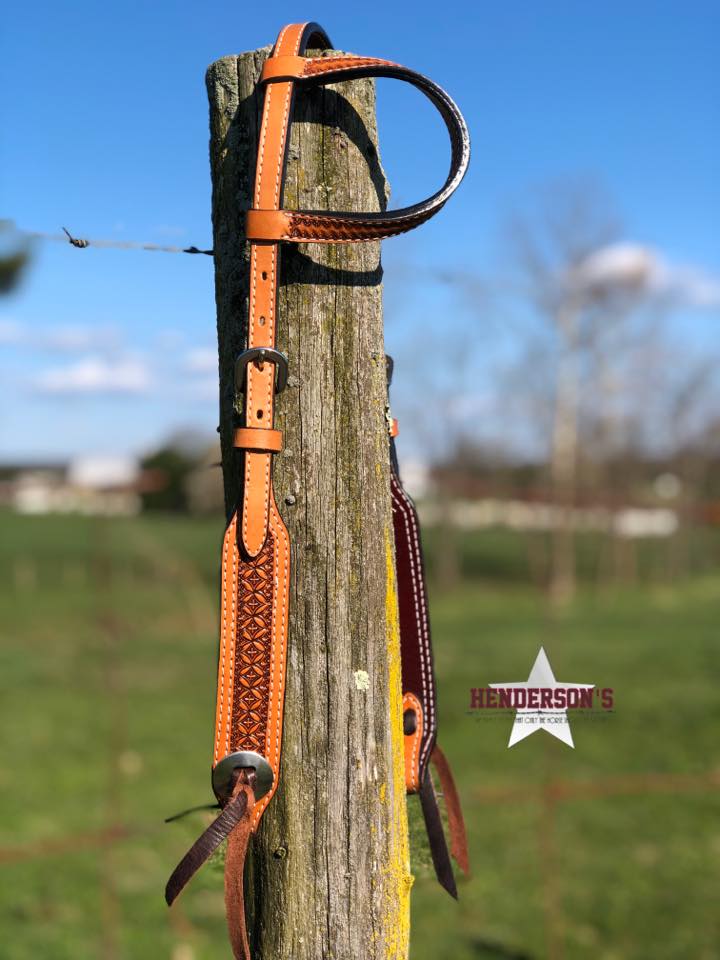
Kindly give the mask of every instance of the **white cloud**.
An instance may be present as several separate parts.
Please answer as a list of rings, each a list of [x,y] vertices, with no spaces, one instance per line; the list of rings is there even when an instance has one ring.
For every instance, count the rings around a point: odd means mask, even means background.
[[[0,344],[11,345],[21,342],[24,336],[24,328],[19,324],[11,320],[0,320]]]
[[[174,328],[164,328],[157,331],[153,337],[158,348],[164,351],[177,351],[185,344],[186,338],[185,333],[181,330]]]
[[[692,266],[674,265],[666,266],[665,274],[662,278],[666,289],[690,306],[705,308],[720,307],[720,278],[711,275]]]
[[[201,401],[217,401],[219,394],[219,381],[217,376],[204,376],[187,385],[191,395]]]
[[[463,392],[450,398],[447,404],[447,412],[450,418],[457,420],[472,417],[479,417],[487,414],[491,411],[494,398],[491,394],[479,392]]]
[[[571,283],[582,288],[623,288],[671,297],[681,305],[703,308],[720,306],[720,279],[694,266],[670,262],[660,253],[652,248],[637,244],[619,243],[599,249],[588,256],[573,272]]]
[[[187,372],[199,374],[217,374],[218,370],[218,356],[216,348],[207,348],[201,347],[191,349],[186,352],[183,362],[183,367]]]
[[[111,328],[88,325],[67,325],[47,326],[22,324],[11,320],[0,320],[0,344],[11,345],[19,345],[34,352],[39,350],[51,353],[85,353],[97,351],[117,350],[121,341],[117,331]]]
[[[619,243],[596,250],[583,260],[573,272],[573,281],[587,287],[606,286],[647,287],[658,268],[658,258],[654,251],[639,245]]]
[[[150,384],[150,374],[145,364],[136,359],[124,359],[111,361],[95,356],[89,356],[73,364],[44,371],[35,378],[34,385],[36,390],[41,393],[66,396],[94,394],[108,394],[135,395],[147,392]]]
[[[81,325],[63,325],[63,326],[44,328],[38,331],[33,340],[33,345],[48,352],[65,353],[81,353],[96,350],[104,350],[118,347],[119,343],[117,332],[109,328],[96,327]]]

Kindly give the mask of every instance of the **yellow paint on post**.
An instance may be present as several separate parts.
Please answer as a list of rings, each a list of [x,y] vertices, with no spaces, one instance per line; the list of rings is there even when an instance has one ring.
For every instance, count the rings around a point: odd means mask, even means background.
[[[392,759],[390,800],[391,834],[388,862],[384,869],[385,916],[383,926],[386,942],[385,960],[407,960],[409,953],[410,927],[410,890],[414,881],[410,871],[408,827],[404,767],[404,753],[402,715],[402,686],[399,619],[394,556],[390,531],[386,528],[386,621],[389,674],[390,723]]]

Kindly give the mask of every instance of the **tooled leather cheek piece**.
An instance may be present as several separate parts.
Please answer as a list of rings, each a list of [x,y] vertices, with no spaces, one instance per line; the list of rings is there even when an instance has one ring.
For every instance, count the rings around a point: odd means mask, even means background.
[[[287,378],[287,358],[275,349],[277,290],[280,271],[280,241],[309,239],[339,243],[378,239],[412,229],[438,211],[462,179],[470,157],[466,123],[450,98],[430,80],[385,60],[352,57],[304,58],[306,48],[330,48],[330,40],[316,23],[283,27],[265,69],[264,103],[258,146],[253,209],[247,213],[246,232],[251,245],[247,349],[236,360],[236,390],[244,395],[244,424],[235,430],[234,444],[242,453],[244,483],[241,498],[227,526],[222,548],[220,645],[212,785],[223,811],[179,864],[167,888],[170,903],[223,837],[230,837],[225,869],[228,924],[234,955],[241,960],[249,958],[242,903],[242,878],[246,846],[277,786],[281,747],[289,602],[290,548],[288,533],[276,506],[272,485],[272,458],[282,447],[282,434],[273,428],[274,400]],[[364,76],[389,76],[408,81],[425,93],[439,110],[450,132],[452,149],[450,173],[443,187],[429,199],[404,210],[381,213],[291,213],[280,210],[288,132],[296,86]]]

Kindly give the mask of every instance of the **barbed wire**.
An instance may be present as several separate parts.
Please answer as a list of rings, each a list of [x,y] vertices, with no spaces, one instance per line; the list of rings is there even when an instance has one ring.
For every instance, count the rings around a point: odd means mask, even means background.
[[[211,249],[201,249],[195,246],[184,247],[169,245],[164,245],[131,241],[120,241],[101,239],[90,239],[75,237],[66,228],[62,227],[63,234],[56,234],[40,231],[16,230],[19,235],[32,239],[40,239],[53,242],[68,243],[79,250],[91,247],[150,251],[155,252],[195,254],[211,256],[215,252]]]

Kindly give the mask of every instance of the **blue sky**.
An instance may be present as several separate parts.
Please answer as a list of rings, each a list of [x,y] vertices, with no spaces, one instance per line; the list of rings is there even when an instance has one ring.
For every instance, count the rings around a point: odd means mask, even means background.
[[[415,327],[422,324],[430,350],[449,333],[458,301],[428,269],[462,269],[488,279],[497,267],[500,227],[510,211],[522,206],[538,185],[567,177],[596,177],[623,214],[628,239],[657,249],[666,260],[714,281],[720,274],[720,164],[718,46],[720,6],[709,2],[580,3],[563,0],[438,4],[267,4],[163,2],[80,3],[13,4],[5,13],[0,62],[4,125],[0,158],[1,215],[30,230],[57,232],[62,224],[81,236],[211,246],[205,69],[217,57],[270,43],[283,23],[298,19],[318,19],[338,47],[397,60],[431,76],[453,95],[465,113],[473,138],[473,158],[467,180],[442,213],[421,230],[385,244],[387,342],[392,353],[410,360]],[[0,460],[148,450],[174,427],[194,426],[212,433],[217,422],[212,261],[208,258],[87,249],[83,251],[48,243],[36,246],[35,262],[20,291],[0,303],[0,372],[6,393],[0,417]],[[381,150],[396,206],[431,193],[444,176],[448,149],[441,125],[414,91],[385,80],[380,85]],[[715,337],[716,311],[686,309],[678,322],[680,334],[700,351]],[[69,370],[86,390],[61,391]]]

